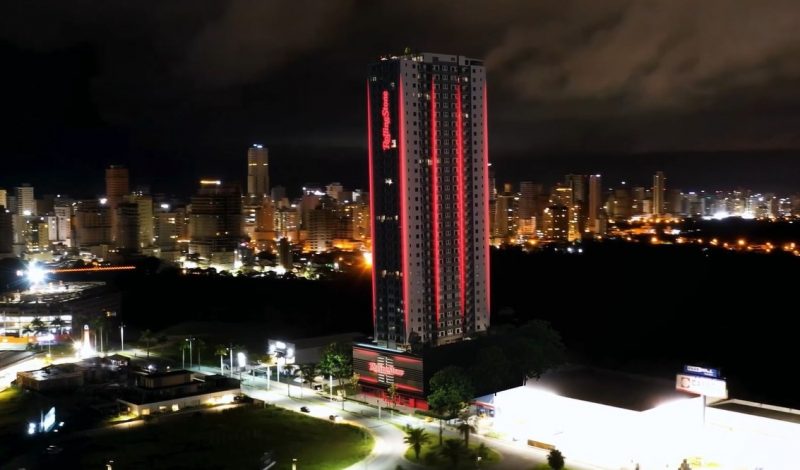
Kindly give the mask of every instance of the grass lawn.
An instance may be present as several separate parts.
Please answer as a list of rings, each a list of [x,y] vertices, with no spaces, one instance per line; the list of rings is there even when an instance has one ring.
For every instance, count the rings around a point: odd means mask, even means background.
[[[129,430],[113,431],[75,442],[65,442],[64,460],[73,462],[77,468],[101,468],[110,459],[114,459],[114,470],[147,468],[158,469],[234,469],[257,468],[262,454],[266,451],[272,451],[278,463],[274,469],[290,469],[292,458],[298,458],[298,468],[327,470],[340,469],[359,461],[368,455],[374,443],[370,434],[358,427],[315,419],[293,412],[276,408],[240,407],[219,412],[189,413],[185,416],[161,417]]]
[[[28,421],[38,420],[42,409],[47,410],[48,402],[32,392],[26,392],[16,387],[10,387],[0,393],[0,444],[0,462],[4,462],[11,454],[12,450],[18,451],[17,445],[25,439]]]
[[[413,447],[409,446],[405,454],[405,458],[410,461],[421,465],[430,466],[436,468],[452,468],[452,462],[439,454],[438,436],[431,436],[432,442],[422,446],[419,460],[416,460]],[[488,466],[500,461],[501,457],[499,453],[489,447],[488,452],[488,457],[481,461],[481,467]],[[465,453],[461,460],[458,468],[475,468],[475,464],[474,457],[471,457]],[[469,448],[474,452],[480,444],[471,442]]]

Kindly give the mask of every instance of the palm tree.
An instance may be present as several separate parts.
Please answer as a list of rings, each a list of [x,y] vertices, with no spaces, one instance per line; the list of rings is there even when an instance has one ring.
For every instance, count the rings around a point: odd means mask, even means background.
[[[42,320],[38,317],[34,317],[30,325],[35,335],[46,333],[48,329]]]
[[[149,358],[151,342],[155,341],[155,336],[153,332],[149,329],[145,329],[140,335],[139,340],[146,343],[146,347],[147,357]]]
[[[412,446],[414,451],[416,460],[419,460],[419,456],[421,451],[422,446],[430,442],[430,436],[423,427],[413,428],[407,424],[405,432],[404,443]]]
[[[476,432],[476,428],[468,422],[465,416],[464,418],[457,428],[459,433],[463,434],[464,438],[464,443],[467,448],[469,447],[469,441],[470,433]]]
[[[185,354],[187,350],[190,350],[189,344],[185,341],[182,341],[177,344],[181,353],[182,361],[182,367],[185,368]]]
[[[456,468],[464,452],[464,447],[460,440],[454,439],[447,439],[439,449],[439,453],[444,457],[450,460],[452,464],[452,468]]]
[[[214,355],[221,357],[220,358],[220,374],[224,376],[224,364],[223,362],[225,357],[228,353],[228,347],[224,345],[219,344],[215,346],[215,350]]]
[[[59,335],[60,334],[61,334],[65,325],[65,321],[59,316],[56,316],[50,323],[51,326],[56,328]]]
[[[206,342],[199,338],[194,339],[194,347],[197,351],[197,363],[198,367],[202,367],[201,360],[201,354],[202,350],[206,348]]]

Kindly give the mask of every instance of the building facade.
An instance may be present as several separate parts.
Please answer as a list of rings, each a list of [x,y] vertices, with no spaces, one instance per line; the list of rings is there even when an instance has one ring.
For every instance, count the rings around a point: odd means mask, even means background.
[[[456,341],[489,327],[489,207],[488,142],[485,70],[482,61],[454,55],[417,53],[383,58],[368,67],[367,95],[371,222],[373,246],[373,316],[376,342],[389,348],[407,349],[416,344],[440,345]]]
[[[260,200],[269,196],[269,174],[268,149],[259,144],[255,144],[248,149],[247,160],[248,160],[247,181],[247,185],[248,197]]]

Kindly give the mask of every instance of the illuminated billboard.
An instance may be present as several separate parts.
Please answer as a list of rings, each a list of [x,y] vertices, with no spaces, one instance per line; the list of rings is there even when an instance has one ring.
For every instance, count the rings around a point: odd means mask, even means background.
[[[421,358],[409,354],[367,345],[354,345],[353,350],[353,371],[359,375],[361,384],[368,387],[387,388],[393,384],[397,387],[398,392],[421,397],[424,396],[423,362]]]
[[[676,378],[676,390],[707,396],[713,398],[728,399],[728,393],[725,380],[717,379],[708,377],[682,374],[678,374]]]

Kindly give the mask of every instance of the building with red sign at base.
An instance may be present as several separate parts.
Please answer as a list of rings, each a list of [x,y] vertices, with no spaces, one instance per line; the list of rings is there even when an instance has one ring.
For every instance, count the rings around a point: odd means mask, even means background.
[[[485,70],[482,61],[455,55],[427,53],[408,53],[398,56],[386,56],[369,66],[367,85],[368,140],[372,242],[373,317],[375,346],[358,345],[354,349],[354,365],[365,387],[385,388],[394,383],[404,398],[415,402],[424,396],[425,383],[420,353],[423,349],[455,343],[488,329],[490,320],[488,139]]]

